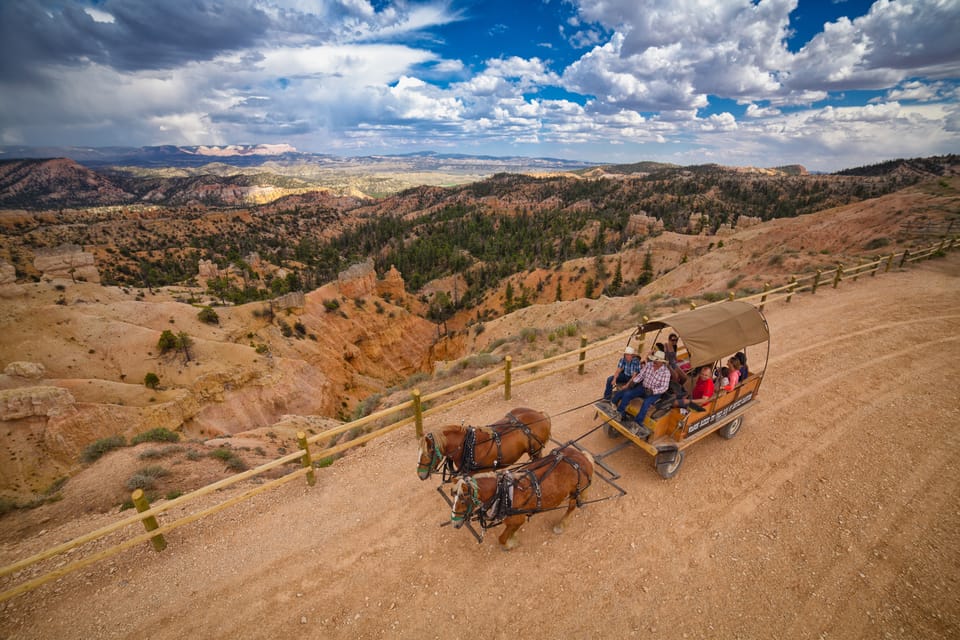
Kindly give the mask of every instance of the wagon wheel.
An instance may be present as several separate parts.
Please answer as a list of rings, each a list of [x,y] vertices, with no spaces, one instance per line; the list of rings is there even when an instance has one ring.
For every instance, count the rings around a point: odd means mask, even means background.
[[[717,431],[720,436],[726,439],[731,439],[738,433],[742,425],[743,416],[741,416],[722,427]]]
[[[658,473],[662,478],[667,479],[673,478],[678,472],[682,464],[685,455],[683,451],[678,451],[674,452],[662,452],[657,454],[654,462]]]

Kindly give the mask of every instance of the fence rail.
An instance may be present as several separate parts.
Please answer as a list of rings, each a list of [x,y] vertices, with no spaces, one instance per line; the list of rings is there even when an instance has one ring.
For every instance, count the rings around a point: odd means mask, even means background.
[[[140,543],[151,541],[158,552],[164,548],[163,534],[215,513],[256,495],[278,487],[303,476],[313,485],[314,460],[336,455],[371,441],[410,424],[415,424],[417,438],[423,435],[423,419],[503,386],[505,398],[509,399],[512,386],[524,384],[577,367],[582,375],[585,365],[610,356],[609,350],[587,357],[587,338],[582,336],[579,348],[512,368],[511,356],[506,356],[504,364],[465,381],[421,396],[419,389],[412,391],[410,400],[309,437],[299,432],[300,450],[152,507],[143,502],[144,509],[111,524],[1,568],[0,578],[22,571],[26,568],[141,522],[147,531],[77,561],[63,565],[0,593],[0,603],[75,571],[115,555]],[[840,264],[831,272],[820,270],[813,274],[794,276],[785,284],[775,287],[765,286],[763,292],[736,298],[732,291],[728,298],[750,302],[762,309],[765,304],[783,300],[789,303],[793,295],[808,291],[812,296],[828,277],[835,289],[845,277],[855,280],[863,275],[889,271],[895,263],[902,269],[906,264],[936,257],[954,249],[957,238],[953,237],[912,253],[908,250],[878,257],[874,260],[850,267]],[[299,460],[301,468],[218,503],[161,525],[156,522],[156,516],[222,489]],[[396,421],[345,442],[310,452],[310,446],[331,440],[342,434],[389,418]],[[573,361],[528,376],[518,381],[511,380],[513,373],[531,371],[569,358]],[[590,344],[594,351],[615,343],[621,344],[629,330]],[[425,409],[423,405],[476,385],[481,387]],[[719,300],[702,306],[721,304],[726,300]]]

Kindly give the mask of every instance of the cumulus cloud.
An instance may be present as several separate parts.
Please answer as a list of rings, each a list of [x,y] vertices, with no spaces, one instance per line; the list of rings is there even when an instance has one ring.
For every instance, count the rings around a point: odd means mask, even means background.
[[[0,3],[0,139],[38,144],[116,144],[289,142],[313,150],[388,150],[392,148],[525,149],[532,155],[561,151],[567,156],[605,160],[612,150],[674,160],[692,155],[767,165],[801,162],[804,149],[829,168],[858,153],[877,158],[955,151],[959,140],[960,10],[956,0],[877,0],[866,15],[828,22],[811,40],[788,47],[798,0],[568,0],[548,3],[556,27],[540,24],[524,35],[508,14],[495,16],[478,33],[496,32],[499,48],[482,56],[442,39],[443,27],[471,17],[451,0],[164,0],[15,0]],[[871,102],[855,106],[840,98],[856,90],[870,90]],[[527,37],[523,56],[509,49],[516,37]],[[551,58],[534,58],[531,47]]]
[[[887,88],[912,75],[956,78],[960,73],[960,8],[954,0],[904,0],[896,2],[877,0],[867,15],[851,20],[844,18],[829,24],[796,54],[787,83],[790,87],[835,90]]]

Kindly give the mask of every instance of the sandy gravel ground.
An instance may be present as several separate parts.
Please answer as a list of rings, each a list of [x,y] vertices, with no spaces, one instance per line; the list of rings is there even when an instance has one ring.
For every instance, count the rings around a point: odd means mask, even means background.
[[[313,489],[300,480],[167,535],[169,548],[158,555],[146,544],[0,605],[0,638],[405,638],[428,639],[540,637],[551,638],[960,638],[960,438],[958,401],[960,346],[960,253],[947,258],[806,295],[767,307],[772,336],[771,356],[759,403],[732,441],[712,436],[692,447],[677,478],[662,481],[645,453],[632,447],[608,457],[628,495],[588,505],[576,513],[560,537],[550,531],[556,514],[538,514],[520,530],[520,546],[509,554],[498,549],[493,529],[479,546],[467,531],[438,526],[450,515],[431,481],[421,482],[415,475],[416,445],[411,428],[395,433],[322,470]],[[495,392],[455,408],[427,427],[453,422],[489,424],[517,405],[535,407],[553,415],[555,437],[567,441],[597,425],[592,409],[566,410],[597,397],[615,356],[608,363],[591,365],[583,377],[572,371],[515,388],[511,402]],[[113,521],[117,515],[91,516],[0,546],[1,565]],[[592,451],[606,451],[613,442],[599,431],[583,440]],[[46,565],[71,561],[107,543],[97,543]],[[612,493],[603,482],[595,482],[592,498]]]

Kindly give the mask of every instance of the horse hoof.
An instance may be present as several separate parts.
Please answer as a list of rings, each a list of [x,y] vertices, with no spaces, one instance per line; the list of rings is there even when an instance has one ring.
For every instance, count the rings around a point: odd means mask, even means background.
[[[564,530],[564,527],[560,525],[555,525],[553,528],[553,532],[556,534],[562,534]]]

